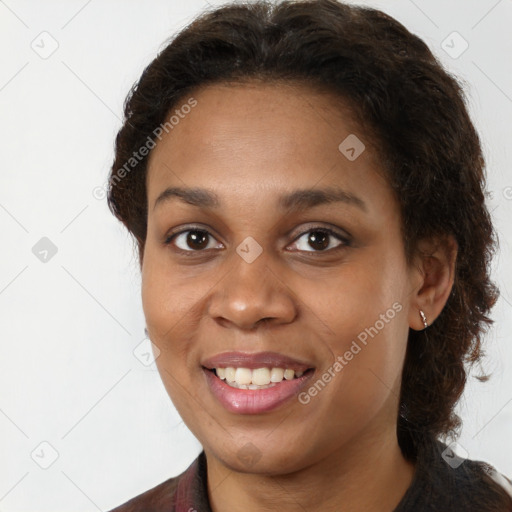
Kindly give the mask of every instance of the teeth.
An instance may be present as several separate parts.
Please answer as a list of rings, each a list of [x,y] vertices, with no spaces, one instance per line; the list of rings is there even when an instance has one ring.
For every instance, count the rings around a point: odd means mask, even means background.
[[[237,368],[235,372],[235,380],[238,384],[243,385],[251,384],[252,380],[252,372],[250,369],[244,368]]]
[[[252,384],[259,385],[266,385],[270,383],[270,370],[267,368],[260,368],[252,371]]]
[[[284,369],[280,368],[272,368],[271,372],[270,377],[271,382],[281,382],[283,379],[284,373]]]
[[[229,367],[225,369],[225,377],[226,381],[233,382],[235,381],[235,368],[231,367]]]
[[[284,378],[287,380],[291,380],[294,378],[294,374],[295,374],[294,370],[286,369],[284,372]]]
[[[301,377],[304,372],[300,371],[295,372],[293,369],[273,368],[270,369],[265,367],[252,370],[248,368],[240,367],[241,368],[228,367],[226,368],[216,368],[215,371],[217,376],[233,387],[241,389],[261,389],[272,386],[284,380],[290,380]]]

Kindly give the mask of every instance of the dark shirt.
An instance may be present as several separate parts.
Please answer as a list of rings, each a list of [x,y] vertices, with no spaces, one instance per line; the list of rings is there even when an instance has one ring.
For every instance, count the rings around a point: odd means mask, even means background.
[[[512,483],[488,464],[468,459],[464,460],[452,456],[445,445],[438,440],[426,455],[430,469],[418,464],[411,485],[393,512],[449,512],[460,511],[469,512],[486,510],[487,500],[481,501],[478,497],[478,486],[489,486],[489,481],[481,477],[487,475],[504,488],[512,496]],[[109,512],[211,512],[207,489],[207,468],[204,450],[181,475],[171,478]],[[512,511],[512,497],[511,508],[503,508],[504,512]]]

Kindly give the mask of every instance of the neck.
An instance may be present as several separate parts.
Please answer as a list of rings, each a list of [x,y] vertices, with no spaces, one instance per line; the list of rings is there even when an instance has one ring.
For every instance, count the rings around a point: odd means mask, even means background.
[[[364,510],[368,512],[393,511],[400,501],[411,484],[414,473],[414,466],[403,457],[396,436],[396,429],[389,429],[376,437],[375,433],[349,442],[330,452],[328,456],[290,474],[273,475],[242,473],[231,471],[210,453],[206,452],[208,472],[208,489],[211,507],[214,512],[229,510],[233,512],[258,512],[270,510],[279,510],[283,512],[302,510],[329,512],[340,511],[340,504],[343,504],[343,510]]]

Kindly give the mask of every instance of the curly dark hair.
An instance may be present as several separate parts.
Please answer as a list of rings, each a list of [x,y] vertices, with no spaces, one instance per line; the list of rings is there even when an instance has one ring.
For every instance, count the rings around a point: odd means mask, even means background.
[[[400,446],[406,458],[417,461],[425,444],[435,438],[456,436],[462,423],[453,410],[463,391],[470,367],[482,359],[482,337],[491,322],[488,315],[498,296],[498,291],[490,279],[489,264],[496,247],[496,237],[485,202],[484,160],[479,138],[467,111],[463,83],[446,71],[424,42],[391,17],[378,10],[327,0],[294,1],[284,0],[273,5],[265,1],[228,5],[203,14],[171,40],[145,70],[125,101],[125,122],[118,134],[108,193],[108,206],[134,236],[142,263],[147,226],[146,156],[127,171],[126,162],[154,136],[154,132],[181,100],[199,87],[213,83],[258,80],[268,82],[297,82],[333,92],[348,104],[362,127],[373,136],[383,169],[400,205],[405,253],[410,264],[422,239],[454,237],[458,245],[454,285],[446,305],[437,320],[423,332],[410,330],[402,380],[397,433]]]

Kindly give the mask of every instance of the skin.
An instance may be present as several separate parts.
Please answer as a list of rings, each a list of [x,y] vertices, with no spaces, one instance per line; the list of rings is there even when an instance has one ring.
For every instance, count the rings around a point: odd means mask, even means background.
[[[217,84],[193,92],[198,104],[160,141],[150,155],[147,178],[148,228],[142,263],[142,301],[150,339],[162,351],[156,362],[163,382],[182,419],[203,445],[207,457],[209,497],[213,511],[311,510],[316,511],[353,510],[392,511],[411,484],[415,467],[401,455],[396,435],[399,388],[409,329],[422,329],[421,308],[431,324],[443,308],[453,284],[454,244],[425,241],[421,247],[429,256],[418,256],[410,266],[405,259],[399,206],[382,172],[369,138],[353,120],[348,109],[335,97],[298,85],[251,83]],[[209,391],[201,365],[202,360],[225,351],[276,351],[308,362],[316,369],[312,383],[327,372],[363,330],[375,324],[397,302],[402,308],[306,406],[294,398],[276,410],[255,416],[227,412]],[[277,198],[298,188],[321,188],[329,186],[341,188],[364,201],[364,209],[356,204],[340,202],[293,210],[280,209]],[[175,186],[208,188],[219,196],[219,208],[206,208],[190,205],[175,197],[154,207],[155,200],[164,189]],[[348,160],[337,147],[350,134],[355,134],[367,147],[355,161]],[[164,241],[172,230],[207,229],[206,250],[182,233],[167,246]],[[249,264],[235,250],[250,235],[261,246],[262,254]],[[325,251],[308,238],[320,228],[331,228],[350,240],[347,244],[330,235]],[[249,460],[238,456],[249,441],[254,458]],[[179,253],[179,249],[193,253],[191,258]]]

